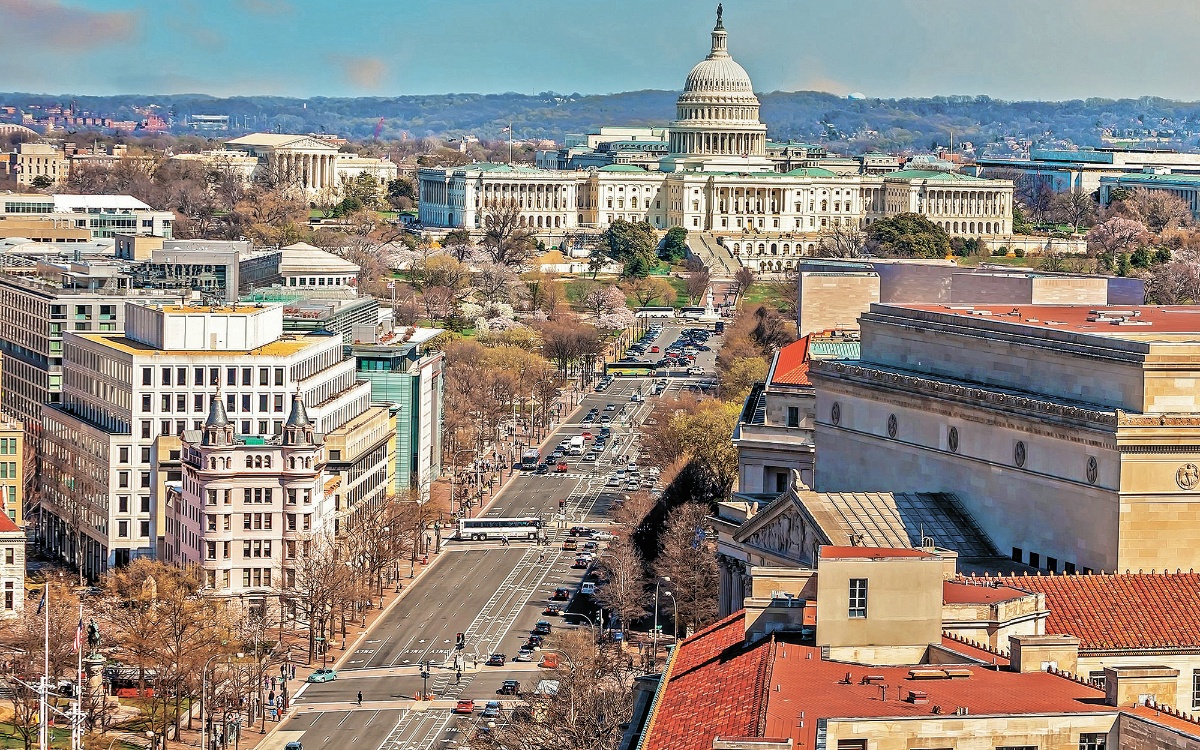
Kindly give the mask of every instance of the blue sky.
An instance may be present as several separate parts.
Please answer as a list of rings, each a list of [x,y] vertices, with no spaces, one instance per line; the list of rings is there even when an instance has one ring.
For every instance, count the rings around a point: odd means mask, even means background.
[[[171,0],[0,0],[0,90],[87,94],[196,92],[220,95],[354,96],[460,92],[603,93],[651,88],[678,89],[691,65],[706,54],[715,3],[699,0]],[[759,92],[810,89],[881,97],[982,94],[1009,99],[1160,96],[1200,101],[1200,46],[1193,41],[1200,17],[1200,0],[727,0],[724,7],[732,54],[747,68]]]

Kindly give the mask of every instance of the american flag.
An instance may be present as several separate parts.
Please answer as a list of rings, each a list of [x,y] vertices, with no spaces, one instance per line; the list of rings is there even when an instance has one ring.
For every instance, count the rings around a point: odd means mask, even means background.
[[[509,133],[511,130],[511,128],[507,126],[503,128],[501,132],[504,133]]]
[[[77,653],[81,650],[84,626],[81,618],[78,623],[72,649],[72,653]]]

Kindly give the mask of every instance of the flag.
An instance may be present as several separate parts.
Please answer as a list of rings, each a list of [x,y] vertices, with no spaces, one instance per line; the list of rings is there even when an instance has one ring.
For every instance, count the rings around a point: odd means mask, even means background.
[[[395,281],[389,281],[387,284],[387,289],[390,290],[394,290],[395,288]]]
[[[81,618],[78,623],[72,649],[72,653],[77,653],[81,650],[84,626]]]
[[[501,132],[503,133],[507,133],[511,132],[511,127],[507,126],[503,128]]]
[[[47,598],[48,587],[44,587],[39,603],[36,610],[36,614],[41,615],[46,604]]]

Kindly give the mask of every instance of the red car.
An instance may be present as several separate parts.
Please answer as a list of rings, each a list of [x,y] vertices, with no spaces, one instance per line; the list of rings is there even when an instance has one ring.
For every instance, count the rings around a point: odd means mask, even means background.
[[[568,463],[561,461],[556,464],[556,472],[562,473],[568,471]]]
[[[588,441],[592,440],[593,436],[591,432],[585,431],[581,434],[583,440]]]
[[[660,347],[656,345],[651,347],[650,352],[653,353],[659,353],[660,351]]]
[[[458,714],[474,714],[474,700],[459,700],[453,710],[453,713]]]

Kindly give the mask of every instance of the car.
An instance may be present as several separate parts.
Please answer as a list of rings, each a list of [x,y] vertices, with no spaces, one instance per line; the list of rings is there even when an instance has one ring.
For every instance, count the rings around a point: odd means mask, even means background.
[[[704,352],[709,352],[713,350],[709,347],[710,346],[705,345],[700,345],[697,347],[699,351]]]
[[[601,417],[600,421],[602,425],[606,425],[611,424],[611,416],[605,415]]]
[[[621,468],[614,471],[614,476],[618,478],[623,479],[627,473],[627,468]]]
[[[461,699],[463,700],[458,700],[452,712],[456,714],[474,714],[474,701],[469,699]]]
[[[595,531],[593,534],[593,539],[604,541],[611,541],[615,538],[613,534],[609,532],[600,530],[602,531]]]
[[[582,431],[581,436],[585,441],[589,441],[593,439],[593,434],[588,431]]]
[[[573,551],[578,549],[578,542],[572,538],[568,538],[563,541],[562,546],[563,551]]]
[[[612,487],[617,487],[621,485],[622,481],[621,479],[615,476],[612,476],[606,481],[605,486]]]
[[[520,694],[519,689],[519,682],[516,680],[504,680],[497,692],[501,695],[511,695],[516,696]]]
[[[521,648],[513,659],[514,662],[524,662],[533,661],[533,657],[534,653],[532,649],[525,648]]]
[[[571,567],[575,569],[586,569],[588,566],[590,561],[586,557],[582,556],[577,556]]]
[[[630,397],[630,402],[643,402],[645,399],[643,395],[635,392]]]
[[[550,635],[552,628],[552,624],[546,620],[537,621],[533,630],[533,634],[538,635]]]
[[[488,701],[480,714],[481,718],[488,719],[500,717],[501,705],[499,701]]]
[[[598,393],[602,393],[606,391],[608,386],[605,384],[601,383],[596,386],[595,391]]]
[[[598,459],[598,454],[593,451],[588,453],[583,456],[582,460],[586,462],[596,462]]]
[[[640,485],[639,481],[635,479],[632,479],[625,483],[625,490],[630,492],[640,490]]]
[[[311,683],[322,683],[336,680],[337,673],[335,669],[326,667],[316,669],[306,680]]]
[[[560,605],[549,605],[543,610],[542,615],[547,616],[561,616],[563,610]]]
[[[577,525],[569,527],[568,536],[577,537],[586,536],[590,533],[588,527]]]
[[[284,750],[303,750],[303,744],[299,741],[293,741],[286,744]]]
[[[583,546],[583,551],[595,551],[599,549],[598,543],[594,541],[587,541]]]
[[[564,587],[556,587],[552,600],[562,601],[570,599],[571,595],[571,589]]]
[[[546,464],[539,464],[535,471],[535,475],[544,475],[549,473],[549,466]]]
[[[503,666],[506,664],[507,658],[505,654],[501,653],[492,653],[486,661],[486,666]]]
[[[688,368],[687,373],[690,376],[700,376],[704,374],[704,370],[701,368],[692,366]]]
[[[560,460],[556,465],[555,471],[558,473],[565,473],[568,469],[568,464],[564,461]]]
[[[558,653],[550,653],[544,654],[542,659],[539,663],[538,666],[543,669],[558,669]]]
[[[525,647],[531,649],[540,649],[543,643],[543,636],[535,634],[531,634],[528,638]]]
[[[650,348],[650,352],[653,353],[659,353],[660,351],[660,347],[656,345],[655,345]]]
[[[600,432],[601,437],[608,437],[611,433],[611,427],[605,426],[606,427],[601,427]]]
[[[606,412],[610,412],[615,411],[617,407],[615,403],[609,403],[605,405],[604,410]]]
[[[552,461],[556,462],[560,459],[563,458],[564,454],[561,450],[556,450],[550,454],[549,459]]]

